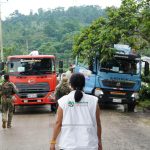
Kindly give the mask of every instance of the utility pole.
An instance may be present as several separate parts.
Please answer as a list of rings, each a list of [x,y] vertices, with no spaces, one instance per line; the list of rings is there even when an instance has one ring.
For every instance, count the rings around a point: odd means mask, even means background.
[[[4,60],[3,47],[3,42],[2,29],[2,24],[1,11],[1,5],[2,3],[6,3],[7,2],[3,2],[0,0],[0,54],[1,62],[5,61]],[[7,0],[7,1],[8,1],[9,0]]]
[[[0,50],[1,54],[0,52],[1,56],[1,62],[5,61],[4,60],[3,49],[3,44],[2,31],[2,25],[1,12],[1,0],[0,1]]]

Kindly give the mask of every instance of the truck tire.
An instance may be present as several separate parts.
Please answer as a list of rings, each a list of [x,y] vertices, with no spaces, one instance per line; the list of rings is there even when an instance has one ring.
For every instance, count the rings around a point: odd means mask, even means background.
[[[52,112],[56,113],[57,110],[56,105],[57,104],[51,104],[51,112]]]
[[[124,112],[128,112],[128,104],[124,104],[123,107],[124,105]]]
[[[134,103],[131,103],[127,104],[128,108],[127,107],[128,111],[129,112],[134,112],[134,110],[136,105],[135,101]]]
[[[14,113],[15,113],[15,109],[16,109],[14,105],[13,112]]]

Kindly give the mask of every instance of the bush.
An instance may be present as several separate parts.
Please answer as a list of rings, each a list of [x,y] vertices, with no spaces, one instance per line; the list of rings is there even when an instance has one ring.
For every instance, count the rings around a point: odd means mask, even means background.
[[[150,100],[150,75],[148,76],[144,77],[146,76],[142,76],[142,86],[139,92],[139,95],[140,101],[144,101],[145,99],[149,100],[148,99]]]
[[[141,100],[148,99],[150,99],[150,84],[145,84],[147,85],[142,85],[141,90],[139,92],[139,96]]]
[[[142,76],[142,81],[148,83],[150,83],[150,75],[148,76],[144,77],[146,76]]]
[[[145,99],[144,101],[140,101],[138,105],[141,107],[150,109],[150,100],[149,99],[147,100]]]

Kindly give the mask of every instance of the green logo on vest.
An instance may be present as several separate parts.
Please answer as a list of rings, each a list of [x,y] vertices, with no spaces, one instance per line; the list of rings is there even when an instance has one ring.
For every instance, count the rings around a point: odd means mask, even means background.
[[[69,101],[68,104],[69,107],[73,107],[75,103],[73,101]]]

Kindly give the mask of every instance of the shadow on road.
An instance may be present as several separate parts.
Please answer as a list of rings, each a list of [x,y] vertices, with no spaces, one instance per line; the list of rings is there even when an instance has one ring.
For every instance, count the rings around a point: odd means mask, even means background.
[[[106,110],[110,111],[110,110],[114,112],[124,112],[124,106],[122,105],[106,104],[100,104],[100,109],[103,110],[108,111]]]

